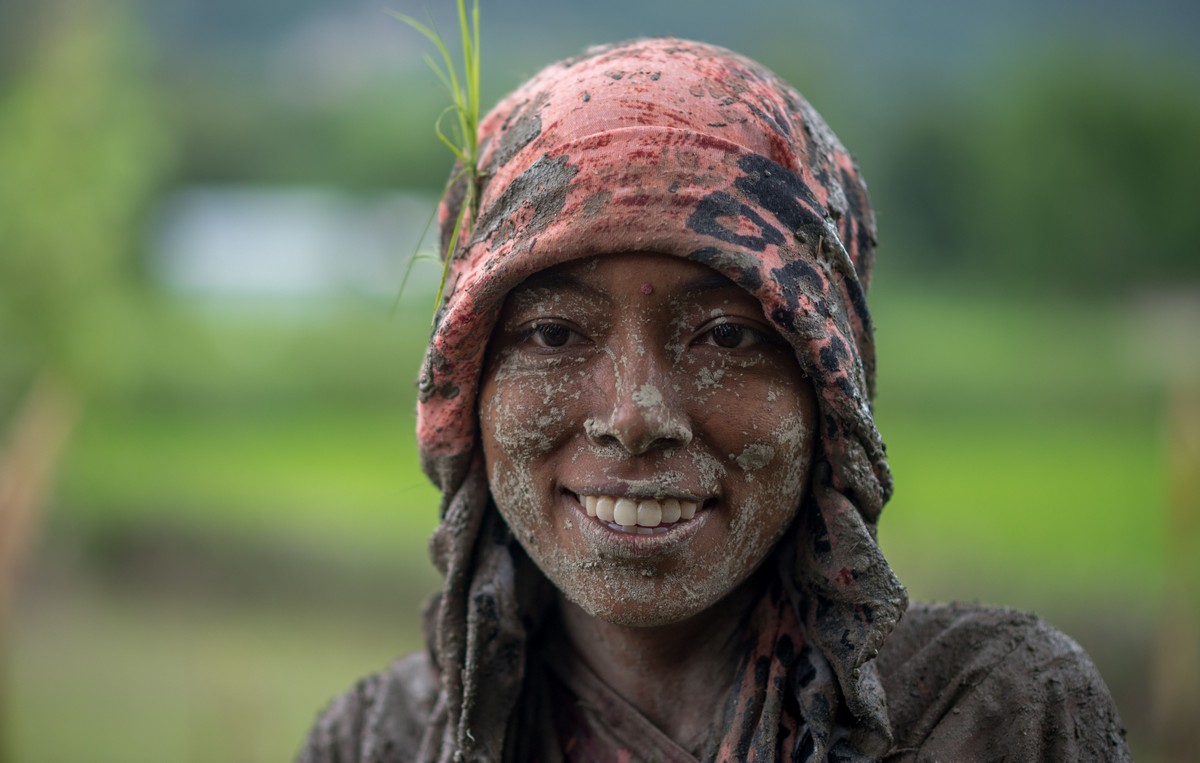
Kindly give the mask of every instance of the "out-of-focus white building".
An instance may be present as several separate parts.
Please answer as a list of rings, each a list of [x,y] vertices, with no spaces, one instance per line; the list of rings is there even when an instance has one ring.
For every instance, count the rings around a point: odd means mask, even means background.
[[[402,192],[368,197],[325,188],[204,187],[179,191],[164,204],[153,237],[150,256],[150,272],[165,287],[176,294],[201,297],[246,297],[297,298],[361,296],[396,299],[411,259],[418,253],[418,239],[432,216],[436,200],[427,196]],[[430,258],[436,246],[435,226],[431,226],[421,251],[426,257],[413,262],[404,297],[432,302],[441,267]]]

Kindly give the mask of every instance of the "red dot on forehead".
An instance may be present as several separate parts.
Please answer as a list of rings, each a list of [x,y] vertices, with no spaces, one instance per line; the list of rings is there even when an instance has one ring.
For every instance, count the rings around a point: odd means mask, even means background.
[[[644,295],[650,295],[654,292],[654,288],[652,284],[648,282],[642,284],[640,288],[640,292]]]

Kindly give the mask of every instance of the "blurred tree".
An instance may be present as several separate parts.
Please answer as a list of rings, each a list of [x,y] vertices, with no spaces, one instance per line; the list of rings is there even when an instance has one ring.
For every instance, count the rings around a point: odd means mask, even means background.
[[[1200,261],[1194,255],[1200,235],[1200,217],[1190,208],[1200,196],[1200,99],[1196,94],[1197,79],[1174,71],[1126,68],[1092,58],[1051,61],[1027,73],[1024,84],[999,89],[991,105],[993,130],[980,163],[989,179],[988,254],[1014,275],[1037,271],[1071,284],[1102,290],[1124,290],[1129,284],[1156,285],[1182,278],[1200,281]]]
[[[31,40],[37,37],[35,26],[40,17],[37,5],[30,3],[0,2],[0,93],[8,82],[18,71],[19,65],[29,54]]]
[[[73,412],[83,396],[128,371],[139,347],[136,315],[130,298],[131,268],[140,215],[164,166],[166,142],[154,112],[153,101],[140,61],[141,45],[124,4],[63,2],[42,3],[43,18],[29,27],[41,35],[0,96],[0,436],[0,586],[0,623],[17,568],[33,533],[37,508],[46,494],[57,461],[69,435]]]
[[[879,188],[888,228],[916,265],[1001,276],[1010,284],[1099,292],[1200,280],[1200,259],[1195,258],[1195,242],[1200,239],[1200,218],[1190,208],[1200,194],[1200,104],[1195,73],[1165,66],[1135,65],[1077,52],[1039,58],[987,86],[981,98],[938,109],[918,108],[898,134],[894,153]]]
[[[221,61],[196,67],[178,67],[165,73],[171,84],[166,100],[179,142],[178,180],[185,183],[225,183],[305,185],[323,184],[360,189],[422,189],[439,193],[450,172],[450,165],[440,152],[431,127],[447,101],[431,74],[422,68],[408,76],[382,76],[335,93],[303,93],[302,84],[290,80],[285,88],[262,71]],[[398,41],[404,30],[396,21]]]
[[[24,70],[0,101],[0,315],[0,343],[4,348],[0,378],[26,377],[35,369],[55,372],[79,386],[98,383],[127,366],[135,323],[128,299],[140,215],[163,168],[166,144],[139,59],[141,50],[135,30],[120,4],[52,3],[41,7],[54,17]]]

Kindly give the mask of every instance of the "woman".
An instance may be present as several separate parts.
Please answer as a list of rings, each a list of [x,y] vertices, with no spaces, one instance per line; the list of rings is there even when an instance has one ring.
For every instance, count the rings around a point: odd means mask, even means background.
[[[446,584],[426,612],[428,653],[405,657],[334,702],[312,732],[301,761],[466,760],[1124,760],[1128,757],[1115,709],[1095,669],[1077,646],[1030,615],[968,607],[912,607],[876,544],[875,524],[893,486],[873,414],[874,346],[865,296],[874,259],[875,227],[864,184],[852,159],[807,102],[762,66],[718,48],[671,38],[606,46],[548,68],[496,107],[480,126],[482,194],[451,261],[447,292],[421,375],[418,433],[425,470],[443,491],[442,520],[430,546]],[[444,250],[465,195],[462,181],[449,190],[440,209]]]

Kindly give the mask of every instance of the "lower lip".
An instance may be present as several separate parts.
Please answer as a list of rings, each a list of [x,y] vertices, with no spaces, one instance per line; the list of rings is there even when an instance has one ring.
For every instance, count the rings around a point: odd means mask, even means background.
[[[655,532],[644,533],[613,529],[609,524],[589,515],[576,496],[565,492],[562,499],[577,516],[577,524],[585,538],[601,550],[620,556],[652,556],[668,553],[690,541],[706,524],[710,513],[711,501],[701,505],[692,519],[679,521],[664,528],[645,528]]]

